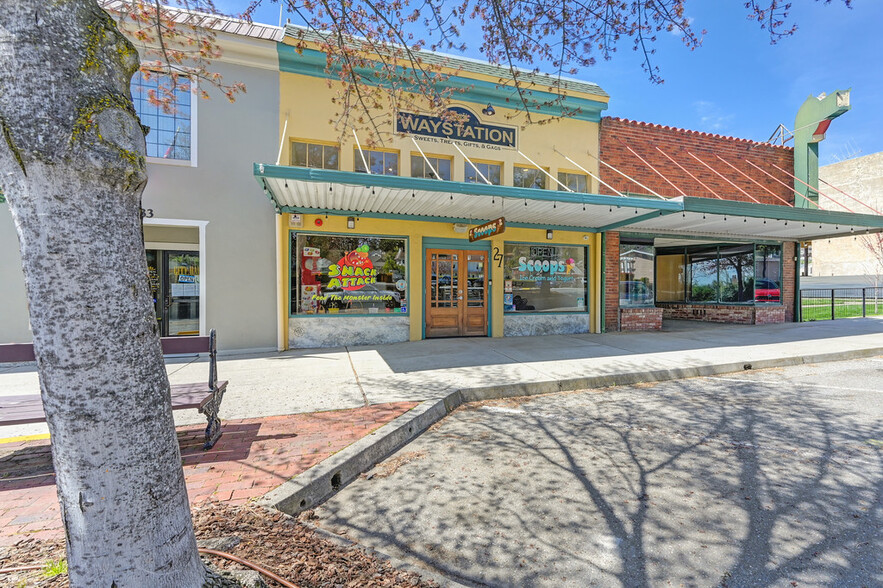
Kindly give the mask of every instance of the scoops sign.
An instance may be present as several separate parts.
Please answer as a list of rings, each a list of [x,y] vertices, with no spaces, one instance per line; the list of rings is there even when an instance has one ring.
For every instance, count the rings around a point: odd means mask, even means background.
[[[468,232],[469,241],[473,242],[477,240],[491,237],[503,233],[505,230],[505,217],[501,217],[485,224],[470,228]]]
[[[353,291],[361,289],[366,285],[376,283],[377,270],[373,266],[369,256],[369,248],[367,244],[345,254],[339,261],[328,268],[328,275],[331,279],[326,287],[330,290],[341,288],[346,291]]]

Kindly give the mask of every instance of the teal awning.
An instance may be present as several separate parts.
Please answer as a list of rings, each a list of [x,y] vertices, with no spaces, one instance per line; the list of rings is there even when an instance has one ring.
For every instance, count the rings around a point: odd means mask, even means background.
[[[664,199],[579,193],[437,180],[254,163],[254,176],[279,212],[333,214],[479,224],[503,216],[509,225],[590,232],[625,231],[667,235],[687,235],[719,239],[801,241],[883,230],[883,215],[869,215],[694,197]]]

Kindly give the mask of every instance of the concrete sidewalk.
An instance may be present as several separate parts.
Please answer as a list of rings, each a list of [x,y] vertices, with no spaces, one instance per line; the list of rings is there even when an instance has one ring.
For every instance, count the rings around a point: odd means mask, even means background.
[[[336,410],[383,403],[440,398],[460,389],[465,400],[661,380],[742,370],[748,364],[754,369],[883,354],[883,319],[870,318],[760,326],[727,325],[684,321],[666,321],[663,332],[588,334],[530,337],[438,339],[387,345],[289,351],[282,353],[222,356],[219,362],[219,377],[230,381],[220,415],[225,420]],[[0,368],[0,395],[24,394],[39,390],[34,367]],[[207,378],[207,359],[169,358],[167,366],[172,383],[194,382]],[[0,427],[0,438],[46,433],[45,423],[15,427]],[[197,424],[205,420],[194,410],[174,412],[177,425]],[[223,351],[223,332],[218,343]]]

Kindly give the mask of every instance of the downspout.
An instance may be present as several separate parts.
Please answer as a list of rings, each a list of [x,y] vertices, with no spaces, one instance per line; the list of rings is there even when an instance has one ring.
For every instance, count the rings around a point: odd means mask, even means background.
[[[831,121],[850,109],[850,90],[837,90],[831,95],[821,94],[817,97],[809,96],[798,111],[795,119],[794,142],[794,176],[815,187],[815,190],[809,188],[796,178],[794,182],[795,191],[806,198],[796,198],[794,206],[805,208],[818,208],[818,174],[819,170],[818,157],[818,143],[824,138]]]

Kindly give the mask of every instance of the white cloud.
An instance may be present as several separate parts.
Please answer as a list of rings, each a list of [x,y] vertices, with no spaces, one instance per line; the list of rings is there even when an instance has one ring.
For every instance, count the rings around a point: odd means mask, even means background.
[[[711,132],[719,133],[729,128],[731,123],[735,118],[735,113],[725,114],[719,106],[713,102],[699,100],[692,103],[693,108],[699,121],[700,130]]]

